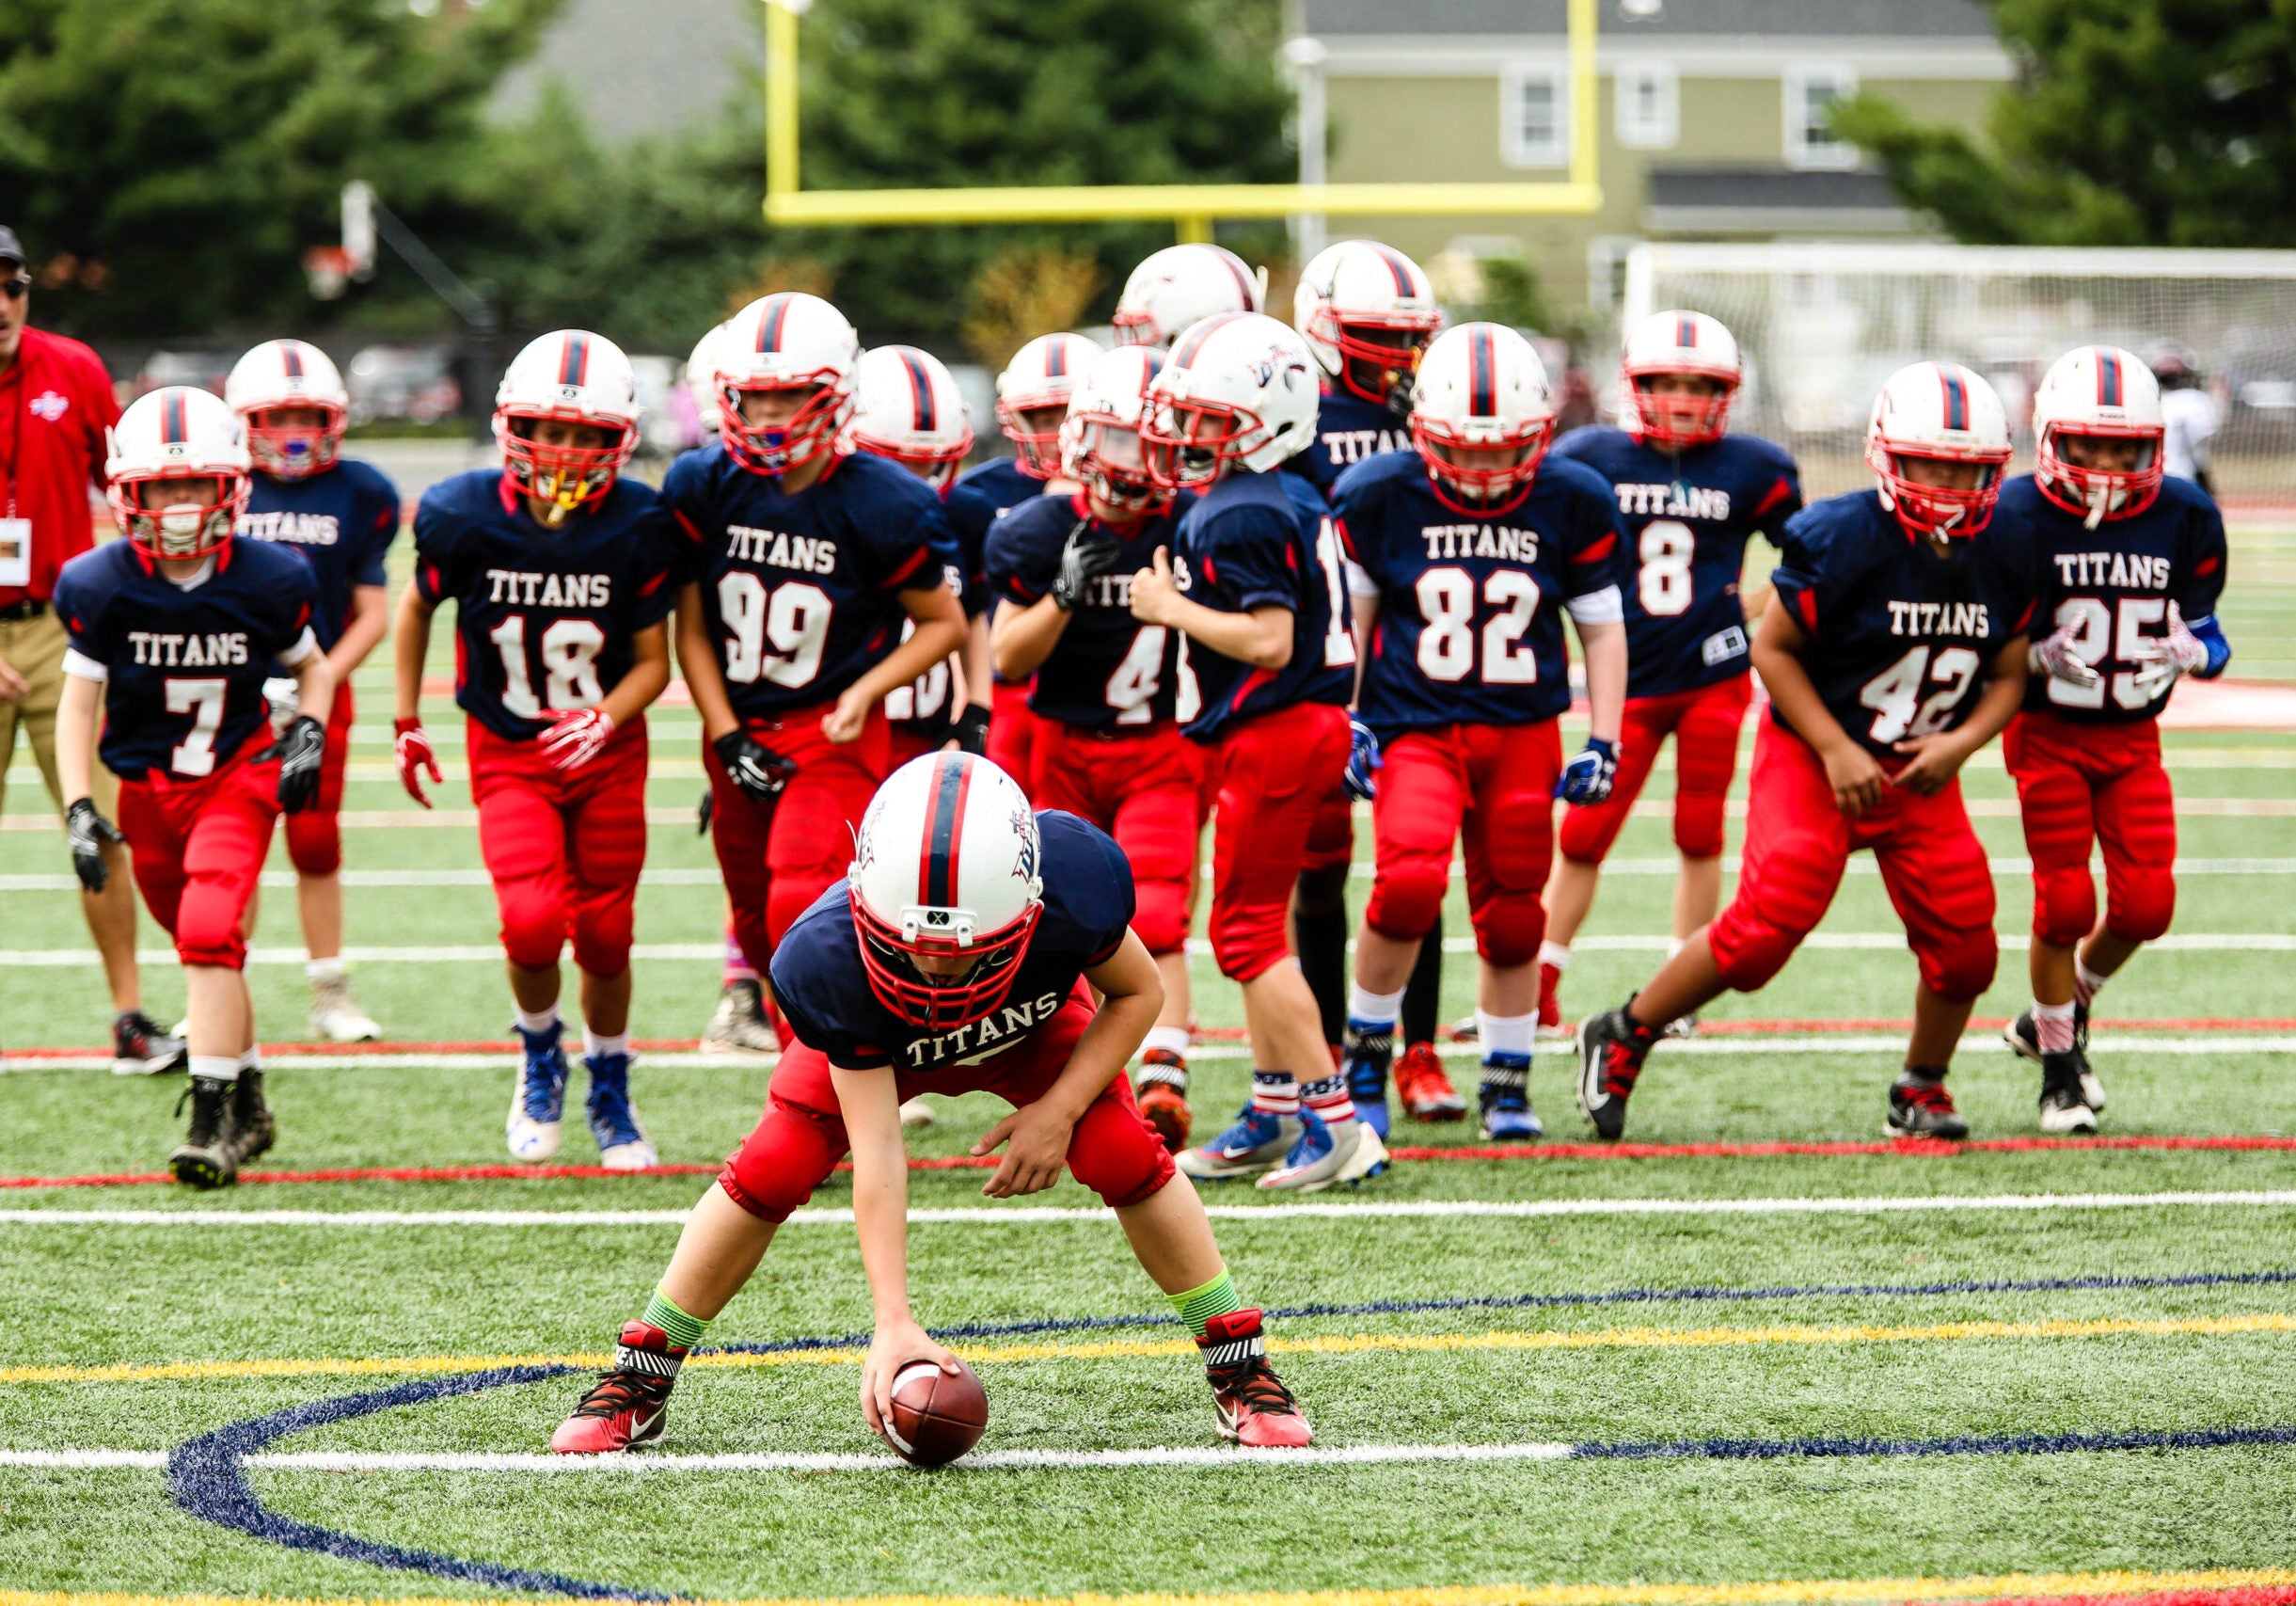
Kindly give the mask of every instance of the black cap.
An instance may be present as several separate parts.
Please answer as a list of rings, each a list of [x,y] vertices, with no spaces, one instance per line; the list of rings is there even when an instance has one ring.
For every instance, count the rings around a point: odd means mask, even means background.
[[[28,258],[13,231],[5,225],[0,225],[0,260],[10,261],[21,268],[28,263]]]

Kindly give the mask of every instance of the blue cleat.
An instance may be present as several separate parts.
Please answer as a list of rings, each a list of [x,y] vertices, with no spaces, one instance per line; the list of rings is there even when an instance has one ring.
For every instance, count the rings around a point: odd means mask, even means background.
[[[1340,1184],[1354,1185],[1386,1169],[1389,1158],[1380,1137],[1358,1119],[1327,1123],[1311,1113],[1305,1113],[1303,1133],[1281,1165],[1262,1175],[1257,1185],[1263,1190],[1314,1192]]]
[[[562,1044],[563,1024],[561,1020],[541,1033],[515,1027],[523,1046],[523,1060],[506,1124],[506,1140],[514,1159],[535,1164],[554,1158],[560,1147],[564,1094],[570,1070]]]
[[[1364,1124],[1383,1137],[1388,1134],[1387,1081],[1394,1042],[1394,1025],[1367,1023],[1351,1017],[1345,1025],[1342,1046],[1343,1063],[1349,1093]]]
[[[1235,1124],[1204,1145],[1184,1151],[1176,1159],[1181,1172],[1197,1180],[1227,1180],[1266,1170],[1279,1164],[1301,1137],[1304,1124],[1300,1117],[1273,1115],[1247,1105]]]
[[[1494,1053],[1485,1057],[1479,1095],[1483,1137],[1500,1141],[1527,1141],[1543,1136],[1544,1126],[1528,1098],[1528,1057]]]
[[[598,1054],[584,1057],[591,1080],[586,1105],[588,1120],[600,1152],[600,1164],[610,1170],[644,1170],[659,1165],[658,1155],[647,1138],[627,1092],[630,1056],[619,1054]]]

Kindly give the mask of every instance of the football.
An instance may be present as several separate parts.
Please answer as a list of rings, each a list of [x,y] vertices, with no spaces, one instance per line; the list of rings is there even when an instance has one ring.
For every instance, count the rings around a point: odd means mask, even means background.
[[[888,1445],[910,1464],[929,1469],[949,1464],[971,1451],[981,1439],[988,1422],[988,1404],[983,1388],[974,1371],[959,1359],[955,1375],[943,1372],[936,1363],[919,1360],[905,1366],[895,1375],[891,1391],[892,1406],[881,1434]]]

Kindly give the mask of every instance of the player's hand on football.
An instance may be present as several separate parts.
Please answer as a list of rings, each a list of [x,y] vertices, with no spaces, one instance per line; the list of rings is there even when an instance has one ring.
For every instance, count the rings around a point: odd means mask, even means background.
[[[1376,796],[1375,772],[1385,766],[1375,733],[1360,721],[1350,719],[1351,749],[1343,779],[1344,788],[1350,797],[1359,801],[1371,802]]]
[[[1877,761],[1861,744],[1845,737],[1837,744],[1822,753],[1822,759],[1840,811],[1854,819],[1877,804],[1890,779]]]
[[[991,1153],[1001,1145],[1006,1147],[1004,1159],[981,1191],[990,1198],[1011,1198],[1042,1191],[1057,1182],[1068,1152],[1074,1123],[1040,1102],[1021,1107],[1000,1121],[974,1145],[971,1153],[977,1157]]]
[[[2079,656],[2074,646],[2075,631],[2068,624],[2043,640],[2033,644],[2029,649],[2028,667],[2030,673],[2045,673],[2052,678],[2084,690],[2098,687],[2101,678],[2095,667]]]
[[[601,708],[592,708],[552,714],[550,725],[540,737],[541,753],[551,765],[562,771],[572,771],[590,762],[607,745],[616,729],[613,719]]]
[[[797,773],[797,767],[791,761],[754,739],[746,731],[737,728],[712,740],[712,748],[734,784],[747,796],[760,803],[772,802]]]
[[[1058,569],[1050,593],[1057,608],[1064,612],[1073,612],[1083,601],[1092,580],[1112,572],[1122,560],[1122,544],[1112,536],[1092,534],[1089,521],[1080,520],[1064,543]]]
[[[68,841],[75,872],[84,888],[90,893],[102,893],[107,883],[109,870],[102,850],[108,844],[121,844],[125,840],[121,833],[98,811],[90,799],[84,797],[71,803],[66,818]]]
[[[280,767],[276,794],[282,811],[291,815],[302,813],[318,801],[325,755],[325,731],[320,721],[306,712],[293,715],[269,752],[278,756]]]
[[[1137,571],[1133,577],[1130,592],[1131,611],[1134,618],[1148,624],[1169,625],[1174,622],[1178,604],[1182,598],[1167,548],[1160,545],[1154,552],[1150,566]]]
[[[892,1383],[901,1369],[912,1361],[930,1361],[954,1375],[960,1366],[953,1353],[933,1340],[913,1319],[905,1318],[897,1322],[880,1323],[875,1331],[864,1362],[861,1385],[861,1398],[864,1416],[870,1427],[881,1434],[890,1416]]]
[[[421,785],[420,772],[427,771],[431,782],[436,786],[444,782],[430,739],[418,719],[400,719],[394,722],[396,765],[403,787],[417,803],[426,809],[434,806]]]
[[[1889,784],[1906,788],[1924,797],[1934,795],[1954,780],[1970,755],[1970,747],[1957,731],[1895,742],[1892,751],[1909,755],[1909,761],[1892,777]]]
[[[832,708],[821,718],[821,729],[826,739],[835,744],[847,744],[858,739],[864,730],[874,700],[857,684],[841,694]]]
[[[1556,795],[1574,805],[1588,806],[1604,803],[1612,791],[1617,765],[1617,742],[1590,736],[1584,748],[1564,765],[1556,787]]]

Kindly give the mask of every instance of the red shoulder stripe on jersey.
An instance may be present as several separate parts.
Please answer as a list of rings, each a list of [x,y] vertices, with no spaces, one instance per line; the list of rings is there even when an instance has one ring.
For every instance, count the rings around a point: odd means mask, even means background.
[[[1608,560],[1617,547],[1617,536],[1615,533],[1606,534],[1598,541],[1572,555],[1572,562],[1576,564],[1591,564]]]
[[[559,383],[562,386],[578,387],[584,384],[589,356],[589,343],[587,336],[579,333],[570,333],[566,338],[562,351]]]
[[[2207,576],[2214,573],[2219,566],[2220,560],[2213,554],[2197,562],[2193,566],[2194,576]]]
[[[1229,701],[1228,707],[1231,711],[1240,709],[1250,695],[1276,678],[1276,672],[1263,668],[1256,668],[1242,680]]]
[[[2037,600],[2029,600],[2011,634],[2016,635],[2027,633],[2037,606]]]
[[[1781,477],[1776,481],[1768,493],[1756,508],[1753,517],[1759,518],[1793,494],[1792,485]]]
[[[640,586],[638,594],[641,596],[650,596],[665,583],[669,577],[668,572],[664,571],[656,575]]]
[[[907,589],[902,583],[911,577],[930,557],[930,549],[921,544],[912,556],[886,580],[882,589]]]
[[[1816,607],[1813,594],[1806,589],[1796,594],[1793,600],[1806,631],[1814,635],[1818,628]]]
[[[1350,561],[1361,564],[1361,560],[1354,547],[1353,538],[1343,519],[1335,517],[1332,522],[1342,550]]]
[[[2117,357],[2110,348],[2098,348],[2098,401],[2100,405],[2122,406],[2122,374]]]
[[[670,510],[673,517],[689,538],[698,543],[704,538],[698,527],[679,509],[673,507]]]
[[[299,378],[304,376],[304,369],[297,343],[292,341],[282,342],[281,353],[284,375],[290,378]]]
[[[1496,355],[1494,342],[1488,327],[1478,327],[1470,337],[1470,385],[1469,412],[1471,417],[1482,418],[1495,416],[1497,410],[1496,395]]]
[[[920,433],[929,433],[937,427],[937,414],[931,381],[917,353],[904,346],[898,350],[912,390],[913,428]]]

